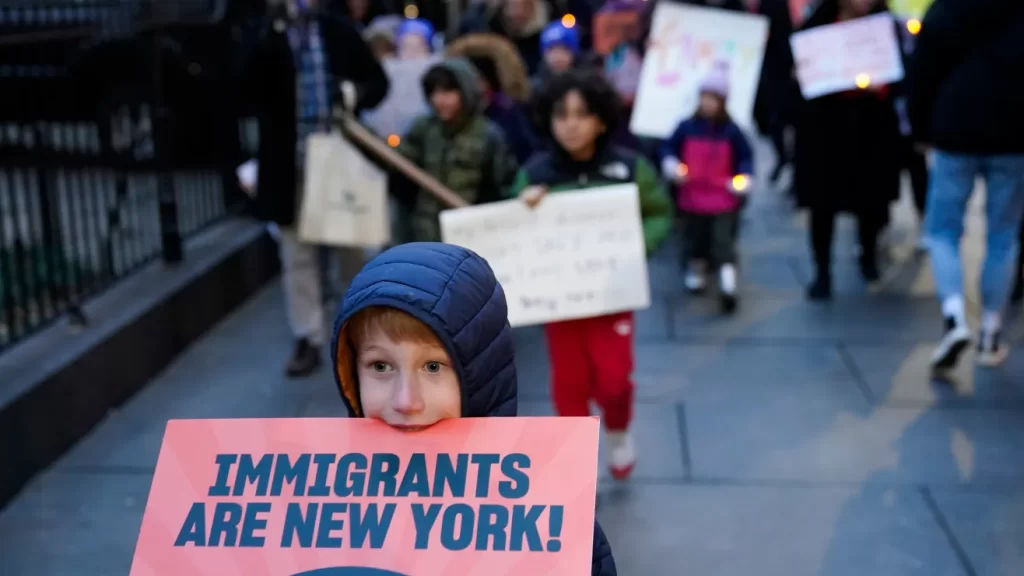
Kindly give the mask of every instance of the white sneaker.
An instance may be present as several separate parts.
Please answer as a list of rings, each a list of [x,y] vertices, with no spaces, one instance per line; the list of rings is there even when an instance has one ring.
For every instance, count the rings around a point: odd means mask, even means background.
[[[705,275],[695,270],[688,270],[685,276],[684,283],[687,290],[692,293],[698,293],[702,292],[706,289],[707,281]]]
[[[968,327],[959,323],[953,317],[947,317],[946,322],[946,330],[939,344],[934,351],[931,357],[931,365],[937,369],[947,369],[956,365],[960,355],[971,342],[971,335]]]
[[[979,338],[976,363],[983,367],[995,367],[1001,365],[1007,358],[1009,354],[1009,346],[1002,340],[1000,331],[989,333],[982,332]]]
[[[628,431],[622,432],[612,432],[610,431],[606,433],[609,446],[609,464],[612,477],[617,480],[624,480],[629,477],[635,465],[636,459],[635,449],[631,435]]]

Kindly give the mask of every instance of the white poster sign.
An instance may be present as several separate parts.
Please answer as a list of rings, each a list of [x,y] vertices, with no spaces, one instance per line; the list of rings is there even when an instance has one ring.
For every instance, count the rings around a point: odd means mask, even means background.
[[[830,94],[873,85],[878,86],[900,81],[905,75],[894,22],[890,14],[883,13],[835,24],[821,26],[793,34],[790,40],[794,55],[797,75],[803,96],[808,100]]]
[[[440,218],[443,241],[471,249],[487,260],[503,287],[508,304],[508,318],[512,326],[524,326],[646,308],[650,305],[646,254],[637,186],[629,184],[550,194],[531,210],[520,199],[444,211]]]
[[[439,61],[436,57],[408,59],[387,58],[382,61],[382,66],[389,80],[389,90],[385,99],[375,109],[364,111],[361,116],[361,121],[378,135],[386,139],[393,135],[400,137],[405,135],[416,118],[429,112],[429,106],[423,93],[421,81],[424,74]]]
[[[390,221],[386,175],[339,134],[317,134],[307,139],[305,180],[299,224],[299,237],[303,242],[344,247],[380,247],[390,242]]]
[[[639,89],[629,129],[636,135],[667,139],[681,121],[693,115],[697,107],[700,84],[717,63],[727,64],[730,88],[727,109],[734,121],[745,129],[753,127],[753,111],[768,32],[768,20],[765,16],[660,1],[655,8],[648,50],[643,63]]]

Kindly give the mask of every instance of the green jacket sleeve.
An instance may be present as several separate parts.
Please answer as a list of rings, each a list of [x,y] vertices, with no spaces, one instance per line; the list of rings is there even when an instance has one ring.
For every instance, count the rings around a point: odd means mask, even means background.
[[[504,197],[507,199],[516,199],[522,191],[531,185],[530,181],[525,169],[519,169],[511,186],[505,189]]]
[[[670,233],[673,223],[673,209],[668,196],[659,181],[656,172],[647,160],[640,158],[637,162],[635,173],[636,181],[639,191],[639,200],[646,247],[648,255],[655,251]]]

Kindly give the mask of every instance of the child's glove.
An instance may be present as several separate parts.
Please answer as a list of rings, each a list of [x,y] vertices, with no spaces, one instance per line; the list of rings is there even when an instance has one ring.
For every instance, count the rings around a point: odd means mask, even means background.
[[[751,179],[749,175],[740,174],[735,176],[727,182],[726,187],[732,193],[738,196],[745,196],[749,191],[751,184]]]
[[[667,156],[662,161],[661,166],[663,177],[669,181],[681,184],[686,181],[688,173],[688,167],[679,161],[679,159],[671,156]]]

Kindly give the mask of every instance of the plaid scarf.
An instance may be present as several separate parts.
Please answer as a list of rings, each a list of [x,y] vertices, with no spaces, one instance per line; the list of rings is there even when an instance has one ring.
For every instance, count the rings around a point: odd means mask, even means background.
[[[304,26],[294,26],[288,30],[295,61],[296,75],[296,102],[297,150],[296,161],[300,169],[304,167],[306,142],[307,137],[317,132],[326,132],[330,130],[330,116],[332,105],[330,88],[334,83],[326,64],[325,54],[318,24],[314,21]]]

